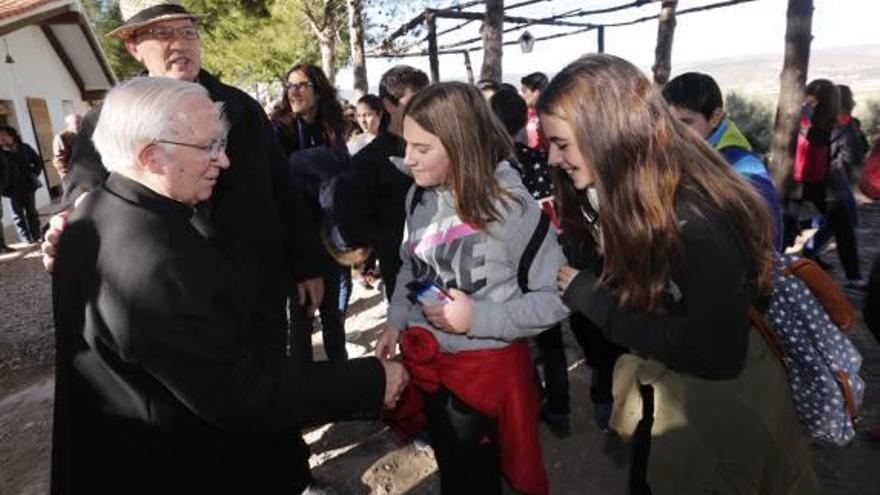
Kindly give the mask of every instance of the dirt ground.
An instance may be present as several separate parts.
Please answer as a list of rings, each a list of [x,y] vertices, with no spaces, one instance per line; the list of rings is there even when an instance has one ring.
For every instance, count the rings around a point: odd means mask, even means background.
[[[21,247],[17,253],[0,256],[0,442],[0,495],[41,495],[48,492],[48,482],[53,396],[53,332],[49,278],[43,271],[36,249]],[[436,468],[430,449],[421,452],[411,444],[402,444],[379,422],[334,423],[305,432],[313,454],[311,460],[315,476],[339,494],[404,494],[423,495],[439,493]],[[589,372],[573,339],[567,334],[572,400],[572,435],[562,440],[542,429],[542,448],[553,494],[625,494],[629,453],[629,446],[613,435],[601,434],[591,422],[592,413],[588,398]],[[826,494],[833,495],[877,493],[880,486],[880,442],[873,442],[862,433],[846,448],[819,446],[814,447],[814,467]],[[357,287],[350,307],[347,328],[348,351],[352,358],[371,353],[386,309],[380,292]],[[880,362],[880,347],[862,324],[851,336],[865,357],[861,375],[869,383],[862,411],[862,426],[880,424]],[[865,273],[874,257],[880,252],[880,203],[861,207],[860,255]],[[835,276],[841,273],[835,255],[824,256],[836,265]],[[321,356],[320,335],[315,334],[316,355]],[[850,292],[853,301],[861,306],[861,293]]]

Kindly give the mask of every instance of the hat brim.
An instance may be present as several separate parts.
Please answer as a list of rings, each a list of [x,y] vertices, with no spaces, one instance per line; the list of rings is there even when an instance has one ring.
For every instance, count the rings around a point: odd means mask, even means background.
[[[161,15],[139,23],[124,24],[106,34],[107,37],[114,37],[123,40],[129,39],[134,32],[145,27],[155,23],[160,22],[181,19],[190,19],[196,21],[209,16],[205,14],[178,13],[172,13]]]

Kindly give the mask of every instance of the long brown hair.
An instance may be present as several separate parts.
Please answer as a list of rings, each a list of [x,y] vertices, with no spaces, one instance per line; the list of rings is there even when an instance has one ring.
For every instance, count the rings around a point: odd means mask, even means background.
[[[321,127],[325,146],[332,147],[344,142],[346,125],[344,120],[342,107],[337,97],[337,92],[327,78],[322,69],[312,64],[300,63],[290,68],[285,74],[284,81],[288,81],[289,76],[294,72],[299,72],[306,76],[311,83],[315,94],[318,108],[316,114],[315,120]],[[288,126],[292,126],[295,120],[286,90],[282,98],[282,108],[277,118],[281,122]]]
[[[446,184],[452,191],[456,201],[456,212],[461,219],[479,229],[483,229],[489,222],[500,220],[500,213],[492,200],[499,199],[505,207],[514,196],[502,188],[495,176],[496,166],[500,161],[511,158],[514,153],[512,141],[502,125],[497,120],[480,92],[473,86],[458,82],[446,82],[431,85],[417,93],[407,105],[403,115],[412,119],[426,131],[437,136],[449,156],[450,168]]]
[[[827,143],[830,139],[831,133],[838,121],[838,117],[841,111],[841,103],[839,90],[832,81],[825,79],[816,79],[807,84],[805,91],[805,96],[813,96],[816,100],[811,117],[811,125],[807,135],[809,141],[815,143]]]
[[[718,208],[734,227],[750,260],[753,278],[762,294],[770,291],[773,254],[770,218],[762,199],[704,140],[672,116],[659,92],[635,66],[618,57],[594,54],[579,58],[557,74],[541,94],[537,106],[539,113],[563,119],[576,135],[578,149],[594,173],[601,210],[598,216],[606,261],[600,282],[610,284],[623,306],[654,312],[681,256],[682,246],[675,206],[677,197],[687,202],[689,197],[700,197]],[[564,230],[575,237],[590,235],[581,210],[581,200],[567,174],[557,174],[557,190]]]

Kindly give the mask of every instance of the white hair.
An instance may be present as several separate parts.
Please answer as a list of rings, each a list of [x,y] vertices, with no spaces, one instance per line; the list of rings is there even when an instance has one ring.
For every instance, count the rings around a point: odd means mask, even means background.
[[[139,152],[147,145],[158,139],[172,139],[185,133],[188,126],[196,123],[186,123],[188,115],[182,105],[184,99],[194,96],[200,96],[210,99],[209,94],[205,88],[197,84],[163,77],[136,77],[114,88],[107,94],[102,107],[100,117],[92,137],[95,147],[100,154],[104,165],[108,171],[118,171],[122,169],[131,168],[135,165]]]

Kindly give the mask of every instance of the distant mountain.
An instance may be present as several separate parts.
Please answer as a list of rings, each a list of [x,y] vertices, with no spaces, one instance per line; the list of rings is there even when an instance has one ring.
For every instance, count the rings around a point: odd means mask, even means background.
[[[713,76],[725,92],[734,91],[748,97],[760,100],[775,107],[779,89],[779,81],[784,57],[780,54],[721,58],[714,60],[676,63],[673,59],[673,76],[690,71],[704,72]],[[812,50],[808,79],[827,78],[839,84],[847,84],[852,88],[857,101],[880,100],[880,44],[872,44],[852,47]],[[519,80],[525,74],[505,73],[504,80],[519,87]],[[649,75],[650,67],[641,67]]]
[[[742,94],[762,99],[775,101],[779,90],[779,78],[782,70],[783,56],[760,55],[749,57],[727,58],[708,61],[684,63],[677,66],[673,60],[673,73],[678,74],[689,71],[698,71],[708,73],[716,79],[725,91],[736,91]],[[880,44],[850,47],[814,50],[811,55],[808,79],[827,78],[839,84],[846,84],[852,87],[857,100],[880,99]]]

